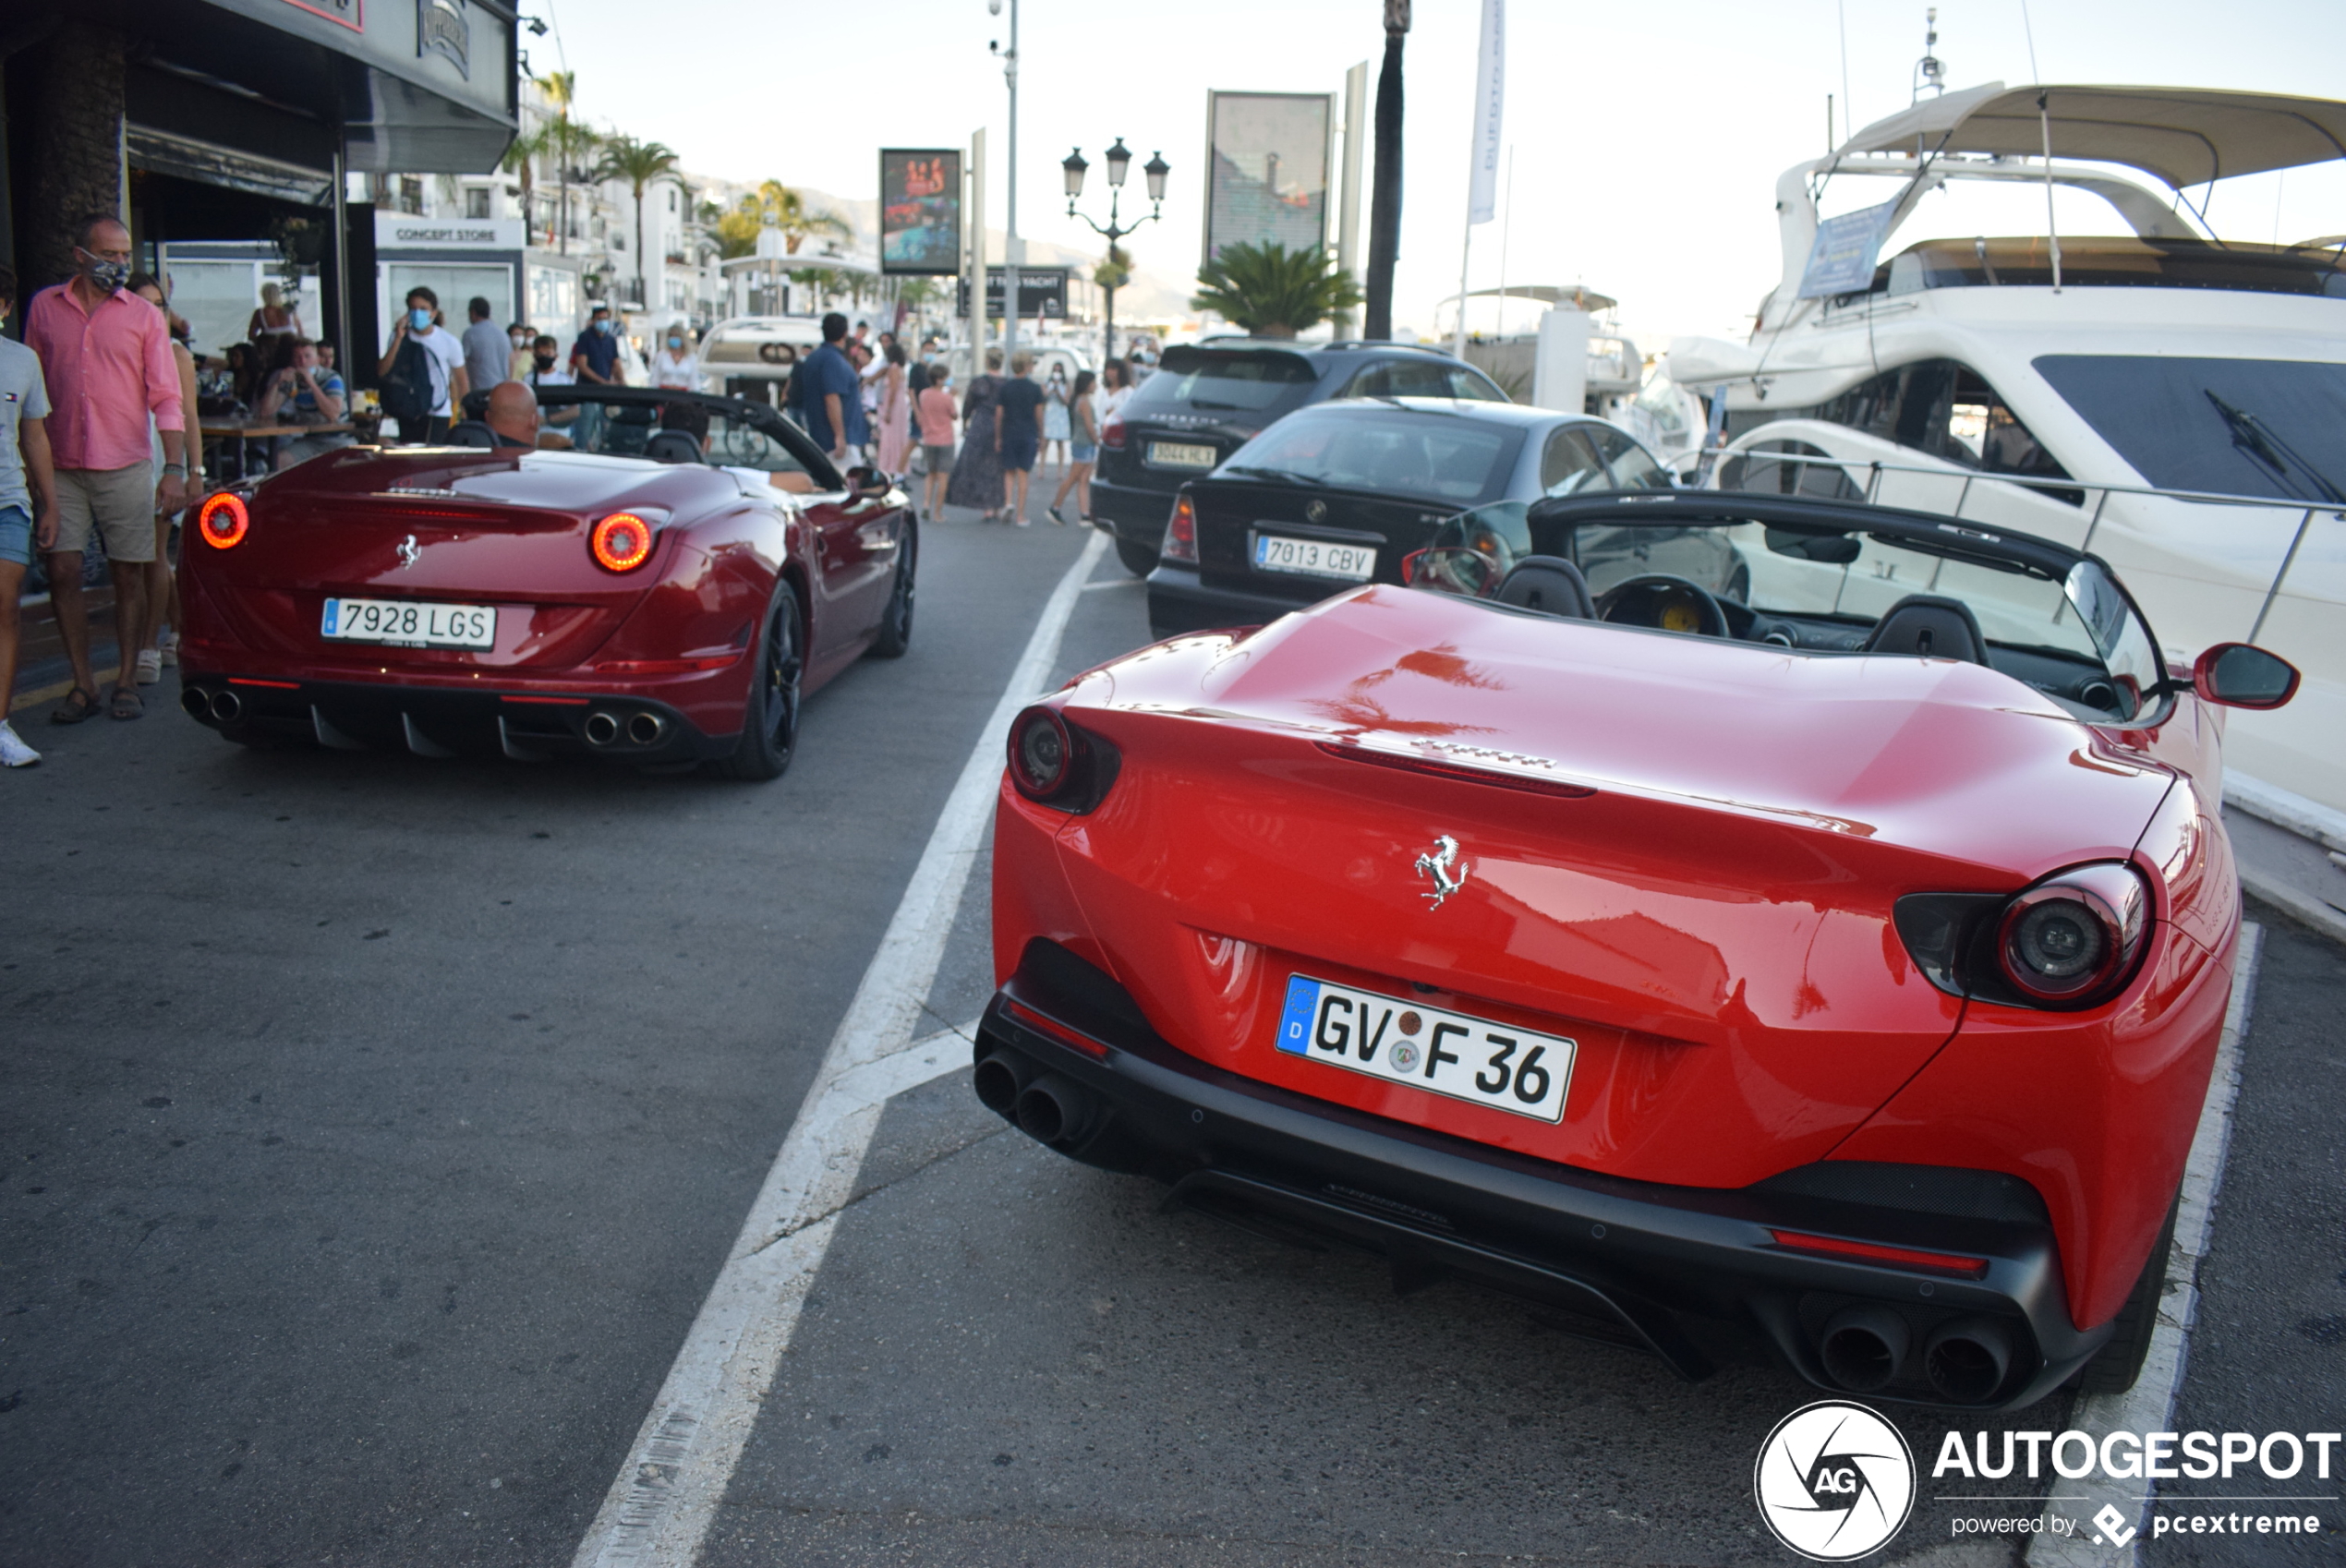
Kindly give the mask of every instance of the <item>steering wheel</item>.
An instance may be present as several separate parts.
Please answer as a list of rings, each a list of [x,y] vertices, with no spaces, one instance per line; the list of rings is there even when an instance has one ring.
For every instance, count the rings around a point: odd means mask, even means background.
[[[1609,588],[1597,601],[1597,620],[1607,622],[1645,625],[1671,632],[1724,638],[1730,635],[1725,613],[1714,596],[1697,583],[1672,573],[1647,573],[1627,578]],[[1652,608],[1640,619],[1630,618],[1650,604]]]

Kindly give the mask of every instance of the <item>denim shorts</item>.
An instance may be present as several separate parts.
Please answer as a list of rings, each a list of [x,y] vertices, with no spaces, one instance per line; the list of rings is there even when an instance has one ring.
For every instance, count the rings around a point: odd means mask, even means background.
[[[1088,464],[1096,461],[1098,450],[1097,444],[1087,444],[1073,441],[1070,445],[1070,462],[1076,464]]]
[[[0,561],[12,562],[29,568],[32,562],[32,518],[23,507],[9,505],[0,508]]]

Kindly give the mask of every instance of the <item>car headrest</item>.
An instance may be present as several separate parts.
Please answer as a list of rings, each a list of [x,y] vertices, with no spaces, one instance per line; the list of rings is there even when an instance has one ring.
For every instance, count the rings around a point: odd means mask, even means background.
[[[1958,659],[1982,665],[1988,664],[1986,640],[1970,608],[1959,599],[1918,593],[1901,599],[1879,620],[1861,648],[1862,652]]]
[[[1494,596],[1498,602],[1560,618],[1595,619],[1595,607],[1584,575],[1575,563],[1561,557],[1532,555],[1520,558],[1510,570]]]
[[[456,423],[451,427],[448,437],[449,445],[494,451],[498,444],[495,432],[484,422],[474,419],[466,419]]]
[[[698,464],[705,462],[700,442],[686,431],[664,428],[650,436],[644,449],[644,455],[656,462],[666,464]]]

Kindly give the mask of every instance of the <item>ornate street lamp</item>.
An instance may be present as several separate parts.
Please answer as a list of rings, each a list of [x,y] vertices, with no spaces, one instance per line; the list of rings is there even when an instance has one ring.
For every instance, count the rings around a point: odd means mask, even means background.
[[[1153,211],[1129,226],[1121,224],[1119,211],[1120,190],[1128,175],[1132,155],[1119,137],[1106,154],[1106,177],[1111,188],[1110,219],[1105,226],[1076,210],[1089,165],[1077,147],[1062,163],[1069,217],[1081,219],[1107,240],[1111,262],[1118,241],[1143,224],[1160,218],[1167,176],[1170,167],[1157,151],[1143,168]],[[1106,315],[1103,366],[1113,359],[1113,287],[1104,288]]]

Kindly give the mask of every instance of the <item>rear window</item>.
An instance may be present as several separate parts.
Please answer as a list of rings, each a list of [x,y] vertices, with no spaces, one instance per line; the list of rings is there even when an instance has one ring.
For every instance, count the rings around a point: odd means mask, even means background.
[[[1498,498],[1505,488],[1524,435],[1520,430],[1447,414],[1371,411],[1356,407],[1310,411],[1285,420],[1240,448],[1219,472],[1243,477],[1252,476],[1397,495],[1468,506]]]
[[[1282,413],[1305,402],[1318,380],[1318,372],[1301,356],[1277,351],[1223,351],[1177,347],[1165,352],[1157,372],[1138,387],[1128,408],[1131,414],[1178,409],[1207,413]]]

